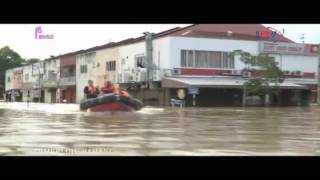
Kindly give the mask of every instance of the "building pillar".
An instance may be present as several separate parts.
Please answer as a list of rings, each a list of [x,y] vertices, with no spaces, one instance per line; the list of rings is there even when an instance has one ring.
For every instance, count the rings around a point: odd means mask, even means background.
[[[278,95],[278,106],[281,106],[282,104],[282,91],[281,89]]]
[[[170,89],[168,88],[163,88],[163,95],[162,100],[163,98],[162,102],[163,100],[162,106],[170,106],[171,105],[170,102]]]
[[[243,91],[242,102],[242,106],[246,106],[246,89],[244,85],[243,87]]]
[[[269,106],[270,100],[270,95],[269,94],[265,94],[265,106]]]

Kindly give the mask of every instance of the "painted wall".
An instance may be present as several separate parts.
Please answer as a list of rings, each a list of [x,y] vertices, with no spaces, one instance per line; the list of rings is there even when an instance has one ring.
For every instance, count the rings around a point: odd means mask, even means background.
[[[50,89],[45,88],[44,91],[44,96],[45,94],[44,98],[44,102],[47,103],[51,103],[52,102],[51,99],[52,101],[51,96],[51,91],[48,90]]]
[[[60,65],[60,59],[51,59],[53,60],[48,60],[44,62],[45,69],[44,78],[50,77],[49,76],[49,72],[51,71],[55,71],[53,72],[59,73]]]
[[[76,64],[76,56],[74,55],[66,55],[61,57],[60,58],[60,66],[67,66]]]
[[[135,63],[135,57],[138,55],[145,55],[145,42],[138,42],[140,43],[136,43],[124,46],[119,47],[120,60],[121,60],[120,72],[122,72],[118,74],[119,83],[123,83],[128,81],[127,77],[130,75],[134,76],[138,68],[136,68]],[[141,69],[141,71],[146,71],[143,69]],[[131,78],[135,79],[135,77],[133,77]]]
[[[144,73],[147,69],[143,68],[136,67],[135,57],[141,55],[145,55],[146,48],[146,44],[144,40],[141,42],[132,44],[124,46],[119,47],[119,50],[121,62],[121,82],[124,82],[125,78],[125,73],[127,73],[133,76],[133,81],[137,81],[140,72]],[[153,48],[153,60],[154,66],[155,64],[157,68],[165,69],[170,67],[170,58],[169,54],[170,50],[170,44],[169,37],[164,37],[166,38],[155,39],[152,44]],[[157,78],[155,75],[156,79],[159,79],[160,74],[159,73]]]
[[[51,79],[49,78],[53,78],[55,77],[50,77],[50,71],[54,71],[56,74],[56,81],[58,81],[58,77],[60,77],[59,70],[60,72],[60,59],[50,59],[52,60],[47,60],[44,62],[45,70],[44,76],[44,80]],[[58,95],[56,91],[50,91],[50,89],[48,88],[44,88],[44,101],[45,103],[49,103],[56,102],[57,100]],[[55,94],[56,99],[52,99],[52,93],[56,93]]]
[[[12,89],[12,85],[13,71],[12,69],[8,69],[7,71],[6,69],[5,76],[5,91],[11,90]],[[10,76],[10,81],[8,81],[8,79]]]
[[[313,56],[293,55],[286,55],[272,54],[271,56],[275,57],[275,59],[279,64],[282,70],[287,71],[296,71],[311,72],[317,74],[318,61],[318,57],[317,56]]]
[[[96,51],[96,60],[98,65],[99,63],[99,68],[98,66],[96,72],[97,78],[97,84],[101,87],[103,86],[105,81],[110,81],[114,83],[118,83],[118,72],[120,68],[121,63],[120,59],[119,50],[116,46],[115,48],[105,49]],[[106,71],[106,63],[112,61],[116,61],[116,71]]]
[[[23,81],[23,68],[21,67],[16,67],[18,68],[14,68],[12,72],[13,74],[11,81],[12,81],[12,89],[22,89]]]
[[[24,85],[23,89],[26,89],[23,92],[23,101],[25,102],[27,101],[27,97],[28,89],[30,92],[30,100],[34,99],[33,98],[33,94],[32,92],[33,86],[36,82],[37,84],[38,76],[33,76],[32,73],[32,65],[25,65],[27,66],[23,66],[23,81]],[[28,76],[28,79],[26,79],[26,76]]]
[[[97,84],[97,69],[96,52],[89,52],[89,53],[81,54],[77,55],[76,58],[76,103],[80,103],[83,98],[85,97],[83,92],[84,88],[88,83],[88,80],[93,80],[95,85]],[[83,65],[87,65],[87,73],[80,73],[80,66]],[[91,53],[94,54],[90,57],[87,57],[86,54],[90,54]]]
[[[163,63],[170,63],[171,68],[180,68],[180,53],[182,49],[217,51],[231,52],[237,49],[241,49],[254,55],[259,54],[259,42],[255,41],[232,40],[220,39],[197,38],[183,37],[170,37],[170,60],[165,59]],[[302,71],[309,75],[309,79],[313,73],[317,74],[318,58],[317,56],[295,55],[287,55],[271,54],[279,64],[279,65],[282,70],[297,71]],[[241,70],[245,67],[244,63],[240,61],[240,57],[236,55],[235,60],[235,69]]]

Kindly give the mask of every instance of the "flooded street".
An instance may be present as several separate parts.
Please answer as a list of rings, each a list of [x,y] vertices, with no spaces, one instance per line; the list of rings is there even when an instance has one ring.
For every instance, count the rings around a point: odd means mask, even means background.
[[[0,102],[0,155],[79,155],[104,155],[108,156],[117,155],[140,155],[144,156],[161,155],[245,155],[251,156],[268,155],[320,155],[320,108],[316,106],[307,107],[255,108],[182,108],[163,108],[147,107],[137,112],[98,113],[80,112],[78,105],[70,104],[30,104],[29,108],[25,103],[8,103]]]

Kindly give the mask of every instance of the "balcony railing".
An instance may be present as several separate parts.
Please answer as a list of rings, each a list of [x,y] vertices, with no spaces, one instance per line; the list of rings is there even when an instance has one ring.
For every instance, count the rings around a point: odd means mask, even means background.
[[[51,81],[43,81],[43,87],[48,88],[56,88],[58,85],[58,81],[54,81],[50,80]]]
[[[75,76],[72,76],[68,77],[62,77],[59,82],[59,86],[69,86],[76,85],[76,78]]]

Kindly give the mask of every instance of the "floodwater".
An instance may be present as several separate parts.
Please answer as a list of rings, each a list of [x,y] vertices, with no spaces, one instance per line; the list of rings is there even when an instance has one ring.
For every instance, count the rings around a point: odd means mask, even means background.
[[[173,155],[191,155],[200,156],[204,155],[215,156],[241,155],[248,156],[273,155],[320,155],[320,107],[315,106],[307,107],[285,107],[277,108],[273,107],[267,108],[260,107],[236,108],[167,108],[147,107],[137,112],[96,113],[88,112],[80,112],[77,104],[43,104],[33,103],[28,107],[26,103],[10,103],[0,102],[0,155],[11,155],[26,156],[33,155],[40,156],[44,155],[55,156],[87,156],[140,155],[144,156]]]

